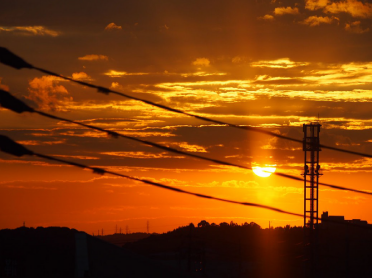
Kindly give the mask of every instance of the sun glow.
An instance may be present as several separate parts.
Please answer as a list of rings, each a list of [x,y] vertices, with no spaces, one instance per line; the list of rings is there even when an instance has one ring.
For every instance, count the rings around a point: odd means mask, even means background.
[[[274,166],[262,167],[256,166],[252,167],[253,172],[258,176],[263,177],[268,177],[273,173],[274,173],[276,169],[275,164]]]

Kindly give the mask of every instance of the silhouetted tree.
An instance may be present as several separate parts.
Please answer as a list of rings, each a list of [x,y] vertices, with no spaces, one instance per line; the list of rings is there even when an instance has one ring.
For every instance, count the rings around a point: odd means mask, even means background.
[[[232,220],[230,223],[231,228],[232,227],[238,226],[238,224],[233,222]]]
[[[256,224],[258,223],[252,222],[251,221],[250,225],[252,228],[261,229],[260,225]]]
[[[226,222],[222,222],[218,225],[221,227],[227,227],[230,225]]]
[[[203,220],[199,223],[198,222],[198,227],[206,227],[211,225],[207,222],[208,221]]]

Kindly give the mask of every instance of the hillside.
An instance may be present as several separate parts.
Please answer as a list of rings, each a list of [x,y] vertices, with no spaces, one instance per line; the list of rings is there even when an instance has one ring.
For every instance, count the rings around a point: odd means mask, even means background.
[[[99,239],[73,229],[56,227],[44,228],[21,228],[10,230],[0,230],[0,277],[65,277],[149,277],[183,277],[181,274],[169,267],[163,266],[159,262],[155,262],[142,256],[134,254],[130,251],[116,246]]]
[[[116,233],[111,235],[97,236],[95,237],[101,239],[110,243],[118,246],[121,247],[127,243],[131,242],[135,242],[137,241],[148,237],[152,235],[151,234],[145,233],[136,233],[124,234]]]

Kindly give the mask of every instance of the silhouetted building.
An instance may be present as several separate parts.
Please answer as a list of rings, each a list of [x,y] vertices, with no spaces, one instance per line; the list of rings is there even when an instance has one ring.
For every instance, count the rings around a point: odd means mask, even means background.
[[[368,221],[358,219],[346,220],[345,220],[344,216],[330,216],[327,211],[326,211],[322,213],[321,218],[322,222],[319,226],[323,229],[337,229],[354,228],[359,229],[364,227],[367,228],[372,228],[372,225],[367,222]],[[347,225],[349,224],[355,224],[353,225]]]

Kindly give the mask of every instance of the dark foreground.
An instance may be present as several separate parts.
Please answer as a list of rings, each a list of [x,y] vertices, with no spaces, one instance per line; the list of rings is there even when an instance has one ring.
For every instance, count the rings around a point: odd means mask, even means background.
[[[253,223],[240,226],[233,223],[223,225],[214,226],[208,225],[199,228],[187,227],[180,228],[166,234],[153,236],[133,243],[127,243],[124,247],[143,255],[161,261],[197,276],[216,277],[314,277],[372,277],[372,230],[367,226],[360,228],[339,225],[323,226],[319,227],[318,235],[314,234],[314,243],[310,245],[308,231],[304,231],[302,227],[290,227],[270,229],[262,229]]]
[[[301,227],[290,227],[270,229],[262,229],[254,223],[242,225],[222,223],[218,225],[211,225],[202,221],[199,227],[190,226],[182,227],[165,234],[149,234],[131,235],[117,234],[110,236],[96,238],[69,228],[22,228],[0,231],[0,277],[214,277],[297,277],[372,277],[372,231],[367,228],[351,228],[340,225],[332,227],[320,227],[316,242],[312,246],[308,241],[309,237]]]
[[[172,268],[163,265],[102,240],[77,231],[69,228],[49,227],[51,228],[20,228],[13,230],[0,230],[0,277],[89,277],[160,277],[185,277]]]

